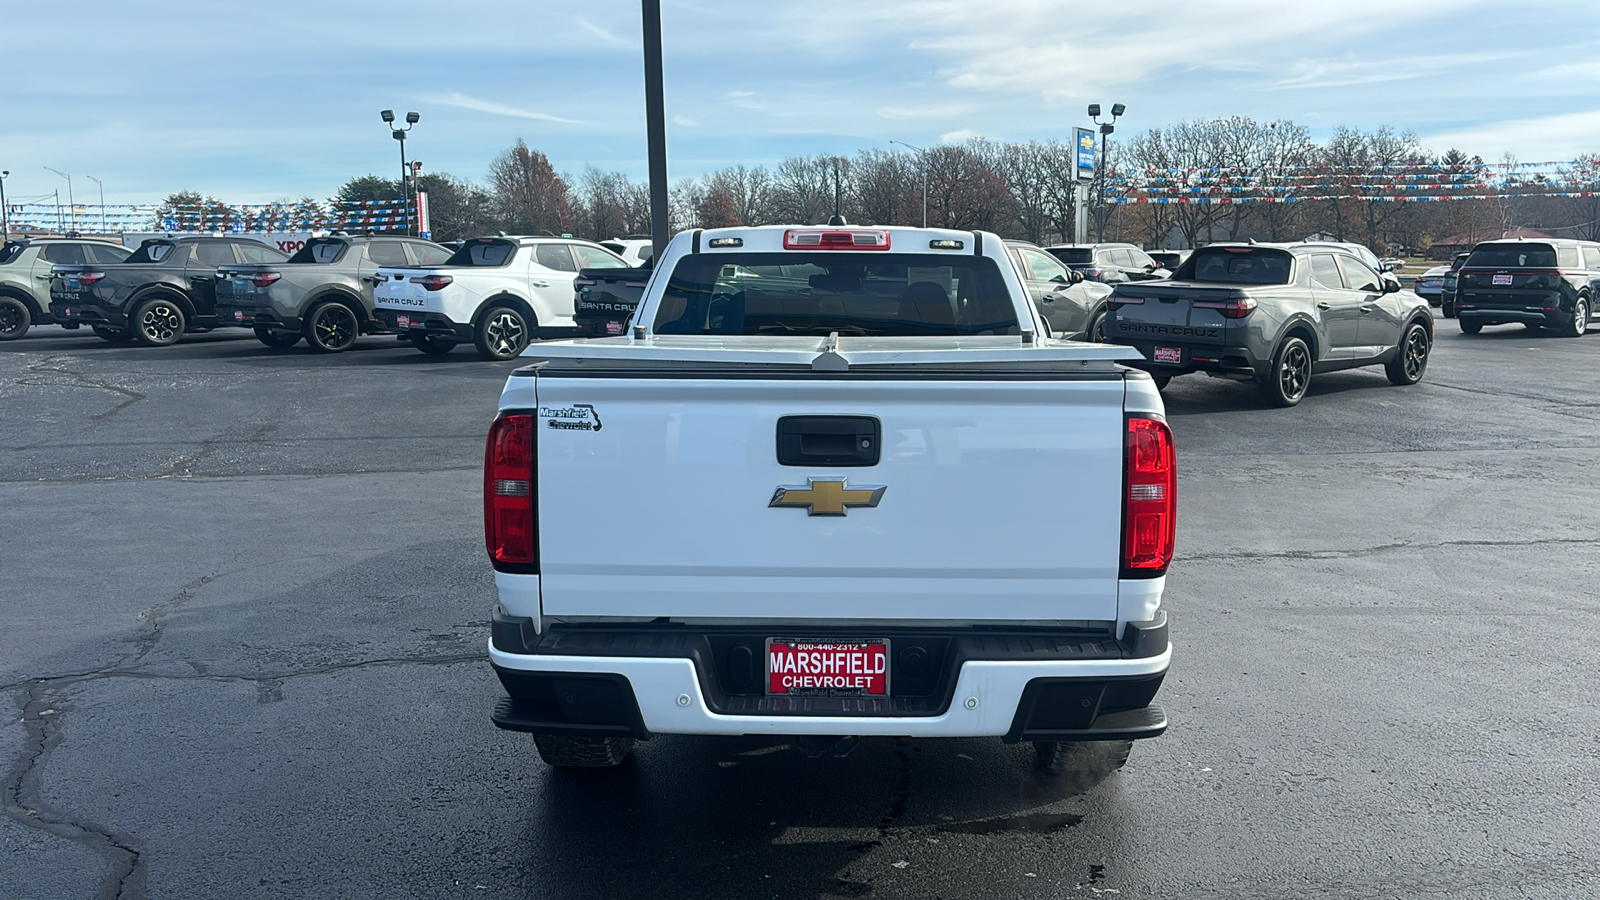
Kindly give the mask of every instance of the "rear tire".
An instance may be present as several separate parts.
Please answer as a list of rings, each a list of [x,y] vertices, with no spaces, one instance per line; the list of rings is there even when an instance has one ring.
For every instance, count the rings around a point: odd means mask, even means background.
[[[1442,314],[1444,318],[1451,319],[1456,318],[1457,314],[1454,302],[1441,302],[1441,308]]]
[[[497,306],[488,310],[480,320],[475,336],[475,344],[481,356],[491,360],[505,360],[515,358],[528,346],[532,335],[532,328],[525,315],[518,309],[508,306]]]
[[[1107,316],[1102,312],[1093,317],[1085,333],[1085,341],[1091,343],[1106,343],[1105,325]]]
[[[603,737],[539,734],[534,734],[534,740],[541,758],[549,765],[560,768],[598,768],[618,765],[630,754],[634,744],[634,737]]]
[[[1575,300],[1573,313],[1569,320],[1562,325],[1559,333],[1566,337],[1581,337],[1587,332],[1589,313],[1589,298],[1580,296]]]
[[[256,338],[267,347],[275,349],[283,349],[291,347],[300,341],[302,335],[296,332],[286,331],[276,331],[262,327],[255,327],[253,331]]]
[[[1312,374],[1312,359],[1309,347],[1304,340],[1297,336],[1290,336],[1280,345],[1267,375],[1259,380],[1258,385],[1263,397],[1270,405],[1282,408],[1291,407],[1299,403],[1308,389]]]
[[[1461,330],[1464,334],[1475,335],[1481,331],[1483,324],[1479,321],[1473,320],[1459,319],[1459,325]]]
[[[0,341],[9,341],[23,337],[31,327],[32,321],[31,312],[26,304],[12,296],[0,297]]]
[[[145,301],[136,308],[130,324],[135,340],[147,346],[168,346],[176,343],[185,331],[186,319],[182,310],[175,302],[164,298],[158,298]]]
[[[1425,372],[1431,352],[1432,340],[1427,328],[1421,322],[1413,322],[1403,331],[1396,358],[1385,365],[1385,372],[1392,385],[1400,386],[1409,385],[1419,382]]]
[[[114,344],[125,343],[133,339],[132,333],[126,329],[97,325],[91,326],[95,335],[108,342]]]
[[[349,349],[360,335],[360,322],[355,312],[343,302],[331,301],[317,306],[306,319],[303,329],[307,343],[314,350],[324,353],[336,353]]]
[[[1104,772],[1116,771],[1124,767],[1128,759],[1133,741],[1118,741],[1059,742],[1035,741],[1035,766],[1040,772],[1054,776],[1073,771]]]
[[[443,355],[448,353],[457,345],[455,340],[438,336],[426,334],[422,335],[408,335],[407,340],[418,350],[429,355]]]

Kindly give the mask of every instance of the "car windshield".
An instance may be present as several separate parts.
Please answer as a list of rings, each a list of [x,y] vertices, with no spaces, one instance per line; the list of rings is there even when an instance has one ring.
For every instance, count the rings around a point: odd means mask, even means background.
[[[988,257],[909,254],[866,259],[860,252],[786,252],[739,254],[694,254],[681,259],[674,269],[655,319],[654,332],[666,335],[825,335],[832,333],[881,336],[1019,334],[1019,326],[1010,295],[994,261]]]
[[[1276,249],[1239,247],[1198,250],[1178,272],[1174,279],[1207,282],[1243,284],[1286,284],[1290,282],[1291,254]]]
[[[1065,264],[1072,266],[1093,264],[1093,248],[1062,247],[1060,248],[1048,248],[1047,251]]]
[[[509,262],[516,250],[516,242],[497,238],[480,238],[469,241],[453,254],[444,265],[451,266],[466,266],[489,267],[502,266]]]
[[[173,251],[177,245],[169,241],[152,240],[145,242],[128,257],[125,262],[135,264],[141,263],[158,264],[173,257]]]
[[[1472,267],[1505,268],[1521,267],[1554,268],[1557,264],[1556,252],[1550,245],[1536,244],[1513,244],[1495,245],[1491,244],[1475,247],[1465,265]]]
[[[336,262],[343,254],[348,242],[334,238],[312,238],[287,261],[291,263],[316,263],[323,264]]]
[[[0,265],[9,263],[20,257],[26,245],[19,242],[7,242],[0,249]]]

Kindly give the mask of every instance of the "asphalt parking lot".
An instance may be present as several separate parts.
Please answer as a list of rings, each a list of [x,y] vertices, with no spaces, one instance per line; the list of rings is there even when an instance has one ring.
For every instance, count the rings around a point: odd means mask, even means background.
[[[773,741],[658,737],[616,771],[564,773],[545,768],[527,737],[494,730],[487,716],[500,691],[483,656],[493,585],[480,542],[482,437],[510,364],[482,363],[465,350],[437,358],[376,336],[337,356],[265,349],[241,329],[194,336],[167,350],[119,346],[49,326],[0,349],[0,615],[0,681],[12,701],[0,726],[5,816],[0,822],[0,898],[447,897],[1592,897],[1600,895],[1600,641],[1600,332],[1574,341],[1499,326],[1470,339],[1445,320],[1424,382],[1391,388],[1378,368],[1317,377],[1301,407],[1265,410],[1252,387],[1188,375],[1166,392],[1181,457],[1179,552],[1166,590],[1176,657],[1160,698],[1174,723],[1166,736],[1136,745],[1125,770],[1036,773],[1028,750],[991,741],[867,741],[847,759],[805,760]],[[1056,485],[1068,510],[1074,485]]]

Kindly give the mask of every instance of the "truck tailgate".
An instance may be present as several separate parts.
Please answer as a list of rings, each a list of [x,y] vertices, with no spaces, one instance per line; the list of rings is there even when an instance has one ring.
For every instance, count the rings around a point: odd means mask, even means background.
[[[536,436],[541,606],[545,616],[747,619],[1045,621],[1117,619],[1120,528],[1106,526],[1121,519],[1123,383],[1119,375],[1073,378],[926,375],[921,377],[836,379],[701,375],[609,377],[575,373],[524,379],[506,395],[507,408],[537,405]],[[875,416],[881,423],[881,457],[876,465],[853,467],[780,465],[777,454],[777,420],[793,416]],[[812,479],[848,479],[848,489],[884,487],[877,506],[848,508],[843,515],[811,515],[805,507],[770,507],[778,488],[808,489]],[[580,509],[582,529],[563,526]]]
[[[1107,338],[1117,342],[1173,339],[1189,344],[1222,345],[1227,342],[1230,322],[1216,306],[1234,295],[1234,289],[1191,286],[1185,283],[1118,285],[1109,302],[1112,311],[1106,323]]]

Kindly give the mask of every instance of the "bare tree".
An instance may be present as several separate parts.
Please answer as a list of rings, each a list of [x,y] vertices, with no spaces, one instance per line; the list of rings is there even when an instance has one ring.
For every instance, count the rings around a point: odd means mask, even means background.
[[[501,217],[509,229],[521,233],[540,234],[569,232],[573,226],[573,196],[567,181],[557,174],[544,153],[531,150],[520,137],[513,146],[496,157],[489,169],[495,202]]]

